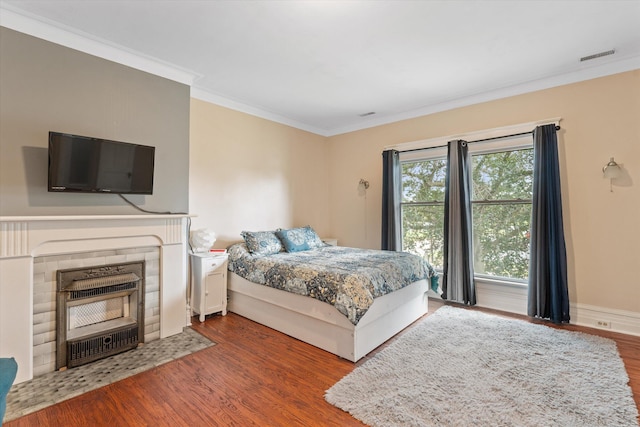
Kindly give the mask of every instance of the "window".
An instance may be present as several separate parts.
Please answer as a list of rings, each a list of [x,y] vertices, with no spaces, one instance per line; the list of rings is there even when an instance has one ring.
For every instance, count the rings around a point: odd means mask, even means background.
[[[444,208],[446,159],[440,158],[413,162],[401,163],[402,187],[401,215],[402,221],[402,250],[419,255],[431,263],[434,268],[442,270],[443,266],[444,234]]]
[[[476,274],[490,276],[524,280],[528,277],[530,232],[533,180],[533,148],[528,149],[477,155],[472,155],[473,180],[472,185],[472,205],[474,248],[474,269]]]
[[[522,138],[507,144],[503,142],[492,146],[481,144],[469,146],[472,158],[472,201],[474,252],[474,268],[476,276],[521,282],[525,282],[528,276],[529,260],[530,227],[533,181],[533,151],[530,137],[524,144]],[[446,152],[441,149],[423,151],[422,158],[401,159],[402,187],[402,198],[401,205],[403,250],[423,256],[437,269],[443,268],[444,231],[444,205],[446,162]]]

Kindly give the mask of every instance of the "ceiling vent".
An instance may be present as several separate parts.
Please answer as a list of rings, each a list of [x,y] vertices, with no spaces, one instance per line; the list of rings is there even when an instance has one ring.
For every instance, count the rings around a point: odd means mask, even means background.
[[[602,57],[612,55],[615,53],[615,49],[611,49],[611,50],[606,51],[590,55],[580,58],[580,62],[582,62]]]

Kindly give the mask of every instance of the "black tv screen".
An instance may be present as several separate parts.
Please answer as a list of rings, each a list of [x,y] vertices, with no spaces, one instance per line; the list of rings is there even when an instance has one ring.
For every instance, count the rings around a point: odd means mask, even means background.
[[[83,192],[129,194],[152,194],[153,190],[154,161],[155,147],[55,132],[49,132],[48,192]]]

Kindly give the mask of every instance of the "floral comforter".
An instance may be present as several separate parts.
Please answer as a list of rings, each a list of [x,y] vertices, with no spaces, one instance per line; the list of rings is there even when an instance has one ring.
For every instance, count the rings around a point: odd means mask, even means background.
[[[238,243],[229,247],[229,270],[252,282],[314,298],[332,305],[355,325],[362,318],[377,297],[387,294],[404,287],[418,280],[427,279],[430,284],[437,283],[437,275],[432,266],[418,256],[408,253],[329,246],[292,253],[282,252],[270,255],[259,255],[251,254],[244,243]]]

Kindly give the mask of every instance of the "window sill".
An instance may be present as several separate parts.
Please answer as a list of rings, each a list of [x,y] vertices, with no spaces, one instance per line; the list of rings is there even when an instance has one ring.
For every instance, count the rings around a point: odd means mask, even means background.
[[[501,279],[493,278],[485,276],[481,276],[475,275],[474,279],[476,283],[482,283],[486,284],[504,286],[511,287],[519,289],[528,289],[528,284],[524,282],[517,281],[513,281],[506,279]],[[442,276],[442,270],[436,269],[439,278],[443,277]]]
[[[506,286],[521,289],[528,289],[528,284],[523,282],[506,280],[504,279],[499,279],[491,278],[484,276],[474,276],[475,281],[480,283],[484,283],[493,285]]]

